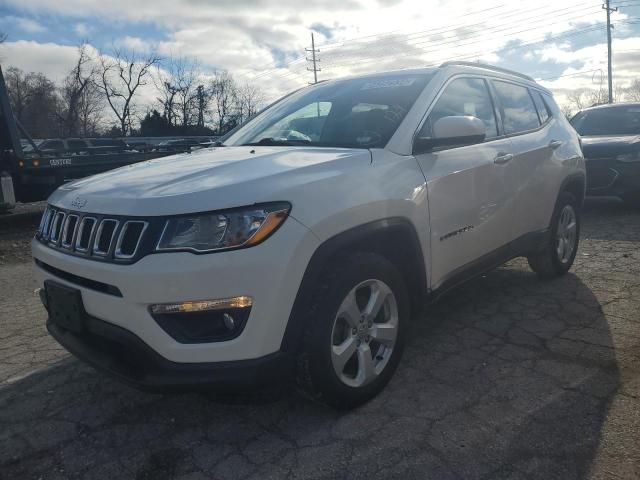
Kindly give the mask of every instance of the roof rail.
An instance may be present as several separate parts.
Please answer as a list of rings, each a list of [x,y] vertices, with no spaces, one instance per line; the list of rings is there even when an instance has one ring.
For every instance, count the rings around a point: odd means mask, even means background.
[[[476,67],[512,75],[523,78],[527,80],[536,82],[534,78],[528,75],[524,74],[508,69],[487,64],[477,62],[459,61],[448,61],[440,65],[440,69],[449,66],[463,66]]]

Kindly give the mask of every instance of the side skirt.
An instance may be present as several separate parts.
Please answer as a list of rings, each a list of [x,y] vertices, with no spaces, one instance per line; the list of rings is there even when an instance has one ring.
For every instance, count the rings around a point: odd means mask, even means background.
[[[427,295],[427,304],[433,303],[446,293],[456,287],[470,280],[490,271],[515,258],[528,255],[543,249],[549,240],[550,231],[547,229],[541,231],[533,232],[524,235],[515,240],[467,264],[460,267],[452,272],[434,289],[430,289]]]

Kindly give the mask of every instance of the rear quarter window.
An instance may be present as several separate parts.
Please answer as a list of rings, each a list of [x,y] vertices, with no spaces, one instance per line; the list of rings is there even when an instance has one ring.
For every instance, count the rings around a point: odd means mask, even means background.
[[[498,81],[493,81],[503,112],[503,121],[506,134],[514,134],[524,132],[538,128],[540,126],[540,122],[537,111],[532,98],[529,92],[528,88],[518,85],[506,82]]]
[[[541,123],[546,123],[552,115],[550,110],[542,96],[541,92],[535,91],[531,91],[540,119]]]

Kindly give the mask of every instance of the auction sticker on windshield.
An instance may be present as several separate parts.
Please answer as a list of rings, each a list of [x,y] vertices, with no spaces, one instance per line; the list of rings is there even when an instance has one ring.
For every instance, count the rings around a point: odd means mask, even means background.
[[[415,78],[394,78],[390,79],[383,79],[366,82],[361,88],[361,90],[367,90],[379,88],[383,88],[406,87],[411,86],[415,82]]]

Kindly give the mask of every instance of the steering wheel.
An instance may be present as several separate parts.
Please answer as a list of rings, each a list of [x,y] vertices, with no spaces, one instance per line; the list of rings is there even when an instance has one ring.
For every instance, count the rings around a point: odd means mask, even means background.
[[[377,144],[382,139],[382,135],[378,132],[371,130],[363,130],[356,138],[357,143],[362,146],[368,146]]]
[[[274,133],[273,137],[288,140],[297,141],[295,140],[302,141],[306,141],[310,142],[313,140],[309,136],[303,133],[296,130],[289,129],[287,130],[281,130]]]

